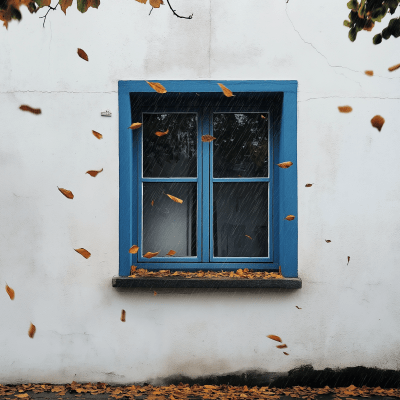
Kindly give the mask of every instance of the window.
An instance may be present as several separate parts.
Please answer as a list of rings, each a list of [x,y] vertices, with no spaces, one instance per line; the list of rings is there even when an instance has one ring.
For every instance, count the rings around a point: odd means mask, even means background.
[[[234,92],[234,97],[225,97],[215,81],[160,81],[167,90],[165,94],[156,93],[145,81],[119,81],[120,132],[119,137],[120,174],[120,276],[128,276],[132,264],[145,269],[230,270],[244,268],[272,271],[282,268],[284,277],[297,277],[297,81],[220,81]],[[276,164],[291,160],[294,165],[287,169],[280,169]],[[139,246],[138,254],[131,254],[127,251],[134,243]],[[135,121],[143,125],[134,131],[126,129]],[[210,142],[201,140],[206,134],[217,138]],[[151,259],[143,256],[148,252],[159,253]],[[288,215],[296,215],[292,222],[284,219]],[[167,255],[171,249],[176,252],[173,256]]]

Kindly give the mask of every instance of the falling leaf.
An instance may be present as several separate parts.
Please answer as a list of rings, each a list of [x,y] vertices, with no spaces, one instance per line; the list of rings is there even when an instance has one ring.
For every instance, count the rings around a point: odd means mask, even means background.
[[[23,394],[15,394],[15,397],[20,398],[27,398],[30,396],[26,393],[21,393]],[[32,336],[28,335],[31,337],[33,337],[33,334]]]
[[[350,256],[347,257],[348,261],[347,265],[348,265],[350,260]]]
[[[263,119],[267,119],[266,118],[264,115],[261,115],[262,120]]]
[[[392,72],[400,68],[400,64],[398,64],[393,66],[387,69],[391,72]]]
[[[21,105],[19,108],[23,111],[27,111],[32,113],[35,114],[41,114],[41,109],[39,108],[36,109],[31,107],[27,105]]]
[[[331,240],[326,240],[325,238],[325,240],[327,243],[331,243]]]
[[[293,165],[294,164],[290,161],[286,161],[288,162],[283,162],[276,165],[279,166],[281,168],[286,169]]]
[[[282,353],[288,356],[289,354],[286,352],[284,352]]]
[[[79,48],[78,47],[77,52],[79,57],[87,61],[89,61],[88,56],[85,51]]]
[[[134,274],[137,268],[136,266],[132,265],[130,271],[131,276],[133,274]]]
[[[366,69],[365,74],[369,76],[373,76],[374,74],[375,73],[371,70],[367,70]]]
[[[295,219],[295,216],[293,215],[289,215],[285,217],[286,220],[291,221]]]
[[[121,318],[120,318],[122,322],[125,322],[126,320],[126,312],[123,308],[121,314]]]
[[[138,253],[139,247],[140,246],[134,245],[129,249],[129,253],[134,254]]]
[[[268,335],[267,337],[273,340],[280,342],[282,342],[281,338],[279,336],[273,335]]]
[[[216,138],[210,135],[202,135],[201,139],[203,143],[204,142],[211,142],[216,139]]]
[[[353,108],[352,110],[352,107],[348,106],[339,106],[338,108],[341,113],[348,113],[352,112]]]
[[[154,200],[151,201],[151,206],[154,206]]]
[[[306,187],[312,187],[312,185],[314,185],[309,183],[304,186]]]
[[[154,296],[158,295],[157,294],[156,290],[155,292],[154,290]]]
[[[283,345],[277,345],[276,347],[280,349],[287,348],[287,345],[285,344],[281,344]]]
[[[100,140],[101,139],[103,138],[103,135],[93,130],[92,131],[93,135]]]
[[[223,92],[226,97],[230,97],[234,96],[231,90],[230,90],[225,86],[222,84],[218,83],[218,85],[219,85]]]
[[[160,4],[164,4],[163,1],[164,0],[150,0],[150,5],[155,8],[159,8],[160,6]]]
[[[245,235],[245,237],[246,237],[252,240],[252,239],[249,235]]]
[[[5,289],[6,287],[6,291],[9,296],[11,300],[14,300],[15,296],[15,293],[13,289],[6,284]]]
[[[88,259],[91,255],[91,253],[85,249],[84,248],[81,248],[77,249],[73,249],[77,252],[83,256],[84,258]]]
[[[131,129],[134,130],[140,128],[142,125],[142,123],[136,122],[137,123],[132,123],[130,127],[127,129]]]
[[[297,306],[295,307],[298,309],[303,309]]]
[[[147,2],[147,0],[135,0],[138,1],[139,3],[146,4]]]
[[[157,136],[160,137],[168,134],[169,130],[168,129],[164,132],[159,131],[155,132],[156,137]]]
[[[64,12],[65,15],[66,13],[67,8],[71,6],[73,1],[74,0],[60,0],[59,3],[63,12]]]
[[[30,327],[28,333],[29,337],[32,338],[34,337],[36,330],[35,324],[34,326],[31,322]]]
[[[98,173],[102,172],[103,171],[103,167],[101,170],[90,170],[85,173],[88,174],[93,177],[96,177]]]
[[[157,92],[160,93],[166,93],[167,91],[160,83],[154,82],[150,82],[146,81],[150,86],[153,89]]]
[[[147,253],[143,255],[143,257],[148,258],[149,258],[149,259],[158,255],[160,253],[158,252],[147,252]]]
[[[184,201],[174,196],[167,194],[166,194],[169,198],[175,202],[179,203],[180,204],[184,203],[182,202]]]
[[[172,256],[176,254],[176,251],[172,250],[171,250],[165,255],[170,256]]]
[[[69,190],[61,188],[58,187],[58,189],[63,195],[69,199],[73,199],[74,197],[73,193]]]
[[[371,120],[371,122],[372,126],[378,129],[378,131],[381,131],[382,128],[384,123],[385,123],[385,119],[381,116],[379,115],[375,115]]]

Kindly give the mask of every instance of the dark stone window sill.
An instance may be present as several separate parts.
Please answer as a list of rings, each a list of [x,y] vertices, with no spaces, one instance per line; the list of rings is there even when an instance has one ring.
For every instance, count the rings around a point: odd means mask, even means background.
[[[270,288],[293,289],[300,289],[302,286],[302,282],[300,278],[268,279],[231,279],[191,278],[191,279],[179,277],[148,277],[134,278],[117,276],[112,278],[112,286],[122,288],[136,288],[140,287],[149,288],[233,288]]]

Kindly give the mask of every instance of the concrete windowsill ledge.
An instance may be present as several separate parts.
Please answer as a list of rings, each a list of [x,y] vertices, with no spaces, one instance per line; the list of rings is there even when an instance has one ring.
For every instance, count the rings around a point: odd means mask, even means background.
[[[122,288],[136,288],[140,287],[151,288],[233,288],[270,288],[293,289],[300,289],[302,286],[302,282],[300,278],[268,279],[232,279],[198,278],[166,277],[148,277],[134,278],[122,276],[112,277],[112,286]]]

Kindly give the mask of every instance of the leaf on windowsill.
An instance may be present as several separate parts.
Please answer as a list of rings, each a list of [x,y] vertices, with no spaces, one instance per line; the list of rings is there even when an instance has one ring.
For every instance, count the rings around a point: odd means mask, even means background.
[[[371,70],[366,70],[365,73],[367,76],[373,76],[374,74],[375,73]]]
[[[137,269],[137,267],[133,265],[132,264],[130,271],[130,275],[134,274]]]
[[[216,138],[210,135],[202,135],[201,140],[206,143],[211,142],[216,139]]]
[[[182,204],[183,202],[184,201],[176,197],[169,194],[166,194],[170,199],[177,203]]]
[[[7,293],[12,301],[13,299],[14,301],[15,295],[15,291],[10,287],[6,284],[5,288]]]
[[[20,394],[15,394],[14,396],[18,398],[27,398],[30,396],[26,393],[22,393]]]
[[[140,128],[142,125],[142,123],[136,122],[137,123],[132,123],[131,126],[128,127],[128,129],[130,129],[134,130]]]
[[[152,89],[159,93],[166,93],[167,91],[164,86],[157,82],[150,82],[146,81]]]
[[[231,90],[230,90],[225,86],[222,84],[218,83],[218,84],[222,90],[224,95],[227,97],[232,97],[234,96]]]
[[[81,248],[77,249],[73,249],[77,252],[83,256],[84,258],[88,259],[91,255],[91,253],[85,249],[84,248]]]
[[[375,115],[371,120],[371,122],[372,126],[378,129],[378,131],[382,131],[381,130],[385,122],[385,120],[382,116],[378,115]]]
[[[142,256],[146,258],[148,258],[149,259],[158,255],[160,253],[158,252],[148,252]]]
[[[290,161],[286,161],[288,162],[283,162],[276,165],[279,166],[281,168],[286,169],[293,165],[294,164]]]
[[[99,133],[96,131],[92,130],[92,134],[98,139],[99,139],[99,140],[103,138],[103,135]]]
[[[281,344],[283,345],[277,345],[276,347],[280,349],[287,348],[287,345],[285,344]]]
[[[155,132],[155,135],[159,137],[166,135],[170,132],[169,131],[168,129],[164,132],[159,131]]]
[[[34,337],[36,330],[35,324],[34,326],[31,322],[30,327],[28,333],[29,337],[32,338]]]
[[[326,243],[331,243],[331,240],[326,240],[325,238]]]
[[[252,240],[252,237],[248,236],[250,235],[246,235],[244,236]]]
[[[74,197],[73,193],[69,190],[62,188],[57,187],[60,192],[66,197],[69,199],[73,199]]]
[[[122,322],[125,322],[126,320],[126,312],[123,308],[121,314],[121,318],[120,318]]]
[[[84,60],[87,61],[89,61],[88,56],[85,51],[79,48],[78,47],[77,52],[78,56]]]
[[[396,64],[398,65],[395,65],[391,67],[388,68],[389,71],[392,72],[400,68],[400,64]]]
[[[176,254],[176,251],[172,250],[171,250],[165,255],[170,256],[172,256]]]
[[[134,245],[129,249],[129,253],[134,254],[138,253],[139,247],[140,246]]]
[[[289,215],[285,217],[286,220],[291,221],[295,219],[295,216],[293,215]]]
[[[351,106],[339,106],[338,108],[341,113],[349,113],[353,111],[351,110],[353,110]]]
[[[276,335],[267,335],[267,337],[271,339],[282,343],[282,341],[280,337]]]
[[[313,184],[309,183],[304,186],[306,187],[312,187]]]
[[[101,170],[90,170],[85,173],[88,174],[93,177],[95,177],[100,173],[103,171],[103,167]]]
[[[41,114],[41,109],[39,108],[36,109],[31,107],[27,105],[21,105],[19,108],[23,111],[27,111],[37,115],[40,114]]]

